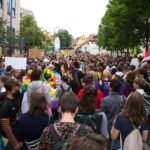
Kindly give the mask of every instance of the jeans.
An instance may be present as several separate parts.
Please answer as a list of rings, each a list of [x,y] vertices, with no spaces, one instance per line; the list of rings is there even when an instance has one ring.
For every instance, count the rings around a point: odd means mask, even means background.
[[[119,150],[120,148],[120,141],[114,140],[116,141],[112,141],[111,148],[111,150]]]

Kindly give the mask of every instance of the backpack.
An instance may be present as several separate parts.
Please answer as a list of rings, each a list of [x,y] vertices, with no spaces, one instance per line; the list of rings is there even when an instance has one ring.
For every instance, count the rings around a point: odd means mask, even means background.
[[[108,96],[109,94],[110,81],[108,81],[102,80],[102,85],[101,89],[104,96]]]
[[[144,99],[144,109],[147,116],[149,116],[150,114],[150,96],[145,93],[142,95]]]
[[[62,150],[63,146],[69,139],[70,138],[66,139],[62,139],[59,135],[59,133],[58,133],[55,125],[53,124],[50,125],[50,129],[52,133],[52,134],[56,141],[56,144],[53,145],[52,150]],[[79,135],[82,136],[86,135],[86,133],[84,129],[85,129],[85,126],[84,125],[80,125],[76,130],[76,131],[75,135]]]
[[[91,127],[95,133],[100,133],[100,131],[102,120],[102,118],[103,120],[102,115],[98,114],[100,115],[78,115],[75,120],[77,120],[75,121],[81,124],[86,125],[87,125]]]
[[[60,93],[59,99],[62,97],[65,92],[69,92],[71,87],[69,85],[68,89],[64,89],[62,85],[60,85],[61,91],[61,95]]]
[[[133,124],[133,129],[131,133],[127,136],[124,142],[124,144],[122,150],[143,150],[143,144],[142,137],[140,133],[139,129],[137,129]]]

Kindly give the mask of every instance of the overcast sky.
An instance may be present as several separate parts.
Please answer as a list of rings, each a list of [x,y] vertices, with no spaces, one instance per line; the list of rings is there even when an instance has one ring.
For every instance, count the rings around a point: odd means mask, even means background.
[[[56,33],[58,29],[54,27],[58,27],[61,29],[67,29],[74,37],[78,37],[79,36],[84,35],[88,36],[90,34],[99,32],[98,31],[98,26],[100,23],[102,17],[105,13],[106,9],[106,5],[107,5],[109,0],[21,0],[21,7],[31,10],[32,10],[39,26],[53,34],[55,29]]]

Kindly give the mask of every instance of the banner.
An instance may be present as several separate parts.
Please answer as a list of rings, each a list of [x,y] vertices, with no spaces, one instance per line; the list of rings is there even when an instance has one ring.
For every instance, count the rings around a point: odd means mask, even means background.
[[[27,63],[27,58],[23,58],[13,57],[5,57],[5,68],[10,65],[15,69],[26,69]]]

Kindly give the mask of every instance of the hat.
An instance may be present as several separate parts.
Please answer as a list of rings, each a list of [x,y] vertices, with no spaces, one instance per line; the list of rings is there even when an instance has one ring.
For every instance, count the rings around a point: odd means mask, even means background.
[[[115,74],[120,77],[122,77],[124,75],[123,72],[116,72]]]

